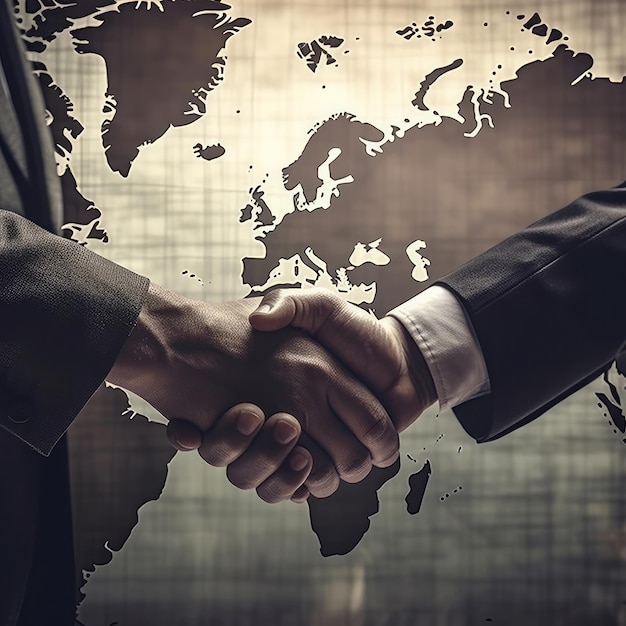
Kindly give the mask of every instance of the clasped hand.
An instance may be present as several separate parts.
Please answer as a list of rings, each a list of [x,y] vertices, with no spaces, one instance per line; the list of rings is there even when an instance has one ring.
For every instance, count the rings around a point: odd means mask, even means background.
[[[188,299],[153,284],[136,326],[107,379],[141,395],[170,420],[167,437],[178,450],[196,450],[208,464],[227,467],[228,480],[241,489],[255,488],[263,501],[305,500],[309,494],[325,498],[337,489],[340,479],[349,482],[361,481],[374,466],[386,467],[395,462],[399,455],[398,433],[412,423],[435,398],[433,384],[421,355],[400,323],[389,317],[380,320],[325,290],[276,290],[264,297],[214,305]]]

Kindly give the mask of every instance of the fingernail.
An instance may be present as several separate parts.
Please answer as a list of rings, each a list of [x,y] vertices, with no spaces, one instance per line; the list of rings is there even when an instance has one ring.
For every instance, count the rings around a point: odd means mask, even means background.
[[[291,498],[292,502],[300,504],[306,502],[310,494],[309,490],[302,486],[294,493],[294,494]]]
[[[282,445],[286,445],[298,436],[298,431],[294,425],[290,422],[285,420],[279,420],[275,425],[273,429],[273,435],[276,442]]]
[[[396,451],[395,453],[385,459],[381,461],[373,462],[372,464],[377,467],[381,468],[385,468],[389,467],[398,461],[400,455],[400,451]]]
[[[178,438],[176,438],[175,441],[176,447],[181,451],[189,451],[196,450],[198,446],[192,445],[188,445],[183,442]]]
[[[187,451],[196,450],[201,444],[202,437],[200,432],[193,426],[180,420],[172,420],[168,427],[168,437],[173,447],[180,451]]]
[[[290,454],[289,460],[289,465],[291,469],[297,472],[301,471],[307,466],[308,462],[308,456],[304,452],[297,448]]]
[[[257,308],[255,312],[255,313],[262,314],[269,314],[272,309],[272,307],[268,304],[263,304]]]
[[[262,417],[255,413],[251,412],[246,412],[244,411],[237,417],[236,424],[237,429],[242,435],[249,436],[262,424]]]

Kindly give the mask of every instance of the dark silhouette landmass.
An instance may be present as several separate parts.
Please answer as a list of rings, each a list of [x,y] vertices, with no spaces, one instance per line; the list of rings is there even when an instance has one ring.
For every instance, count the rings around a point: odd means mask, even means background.
[[[96,566],[110,563],[114,553],[122,548],[138,521],[138,510],[146,503],[159,498],[165,484],[169,463],[176,452],[168,442],[163,425],[148,421],[144,416],[130,412],[127,396],[122,390],[102,386],[95,394],[70,428],[70,453],[72,498],[74,519],[75,557],[78,588],[82,587]]]
[[[61,184],[63,196],[63,236],[84,245],[89,240],[109,241],[105,230],[101,228],[101,212],[92,201],[85,198],[80,192],[71,167],[70,159],[73,148],[73,140],[77,139],[85,128],[73,115],[74,106],[70,99],[54,81],[43,62],[34,62],[33,70],[41,88],[49,120],[49,126],[55,150],[61,161],[67,163],[61,175]]]
[[[626,433],[626,417],[620,396],[616,386],[611,380],[608,371],[603,374],[603,379],[607,386],[608,394],[600,392],[596,393],[596,396],[600,402],[599,406],[608,412],[603,414],[611,419],[609,423],[614,427],[614,432]],[[618,373],[623,375],[620,369],[621,362],[618,356],[617,363]],[[623,352],[621,359],[623,362]]]
[[[430,38],[434,41],[434,36],[444,31],[449,29],[454,25],[453,21],[449,20],[437,23],[434,16],[429,16],[420,27],[417,22],[413,22],[403,28],[396,30],[396,34],[407,40],[413,39],[414,38],[419,39],[423,36]]]
[[[445,74],[453,70],[457,69],[463,65],[463,60],[459,58],[445,66],[436,69],[429,73],[421,83],[419,89],[416,93],[412,104],[420,110],[425,111],[429,110],[427,106],[424,103],[424,97],[435,82]]]
[[[242,223],[249,221],[253,218],[253,208],[252,204],[247,204],[245,207],[240,210],[240,217],[239,222]]]
[[[48,44],[55,39],[57,35],[73,26],[74,20],[94,15],[101,10],[115,5],[115,0],[27,0],[22,6],[26,14],[30,17],[28,28],[21,27],[21,22],[17,22],[22,36],[28,50],[35,52],[43,52]]]
[[[311,496],[307,499],[312,529],[320,541],[320,551],[323,556],[344,555],[351,551],[360,541],[370,526],[370,517],[379,511],[378,491],[382,485],[395,476],[400,468],[400,459],[389,468],[373,468],[369,475],[360,483],[350,484],[341,482],[339,489],[329,497],[320,500]]]
[[[562,31],[556,28],[550,28],[547,24],[543,23],[541,16],[535,11],[527,21],[526,19],[526,15],[522,14],[516,16],[518,20],[526,20],[524,24],[523,25],[523,29],[528,30],[535,35],[542,38],[547,38],[545,42],[548,45],[554,42],[562,39],[567,42],[568,37],[563,35]]]
[[[231,19],[224,14],[230,6],[210,0],[164,0],[160,8],[131,4],[118,5],[118,10],[97,16],[100,26],[71,30],[77,52],[97,54],[104,59],[107,71],[107,103],[113,112],[112,119],[103,122],[102,138],[108,164],[112,170],[127,176],[141,146],[153,143],[170,128],[190,124],[207,113],[207,96],[223,79],[226,60],[222,53],[229,38],[252,21],[243,17]]]
[[[336,59],[328,50],[335,49],[341,46],[344,41],[342,38],[331,35],[323,35],[318,38],[310,42],[300,42],[298,45],[297,56],[305,61],[309,69],[315,74],[324,56],[326,65],[333,65],[337,63]]]
[[[255,219],[255,229],[271,226],[275,221],[275,217],[264,199],[264,193],[260,185],[255,188],[250,190],[252,201],[242,209],[239,221],[243,223],[252,219],[255,207],[259,209],[256,214]]]
[[[203,145],[199,143],[193,146],[193,150],[196,157],[209,161],[216,159],[224,155],[226,151],[225,151],[224,147],[220,144],[205,146],[201,146]]]
[[[293,191],[300,183],[307,200],[313,199],[321,183],[316,172],[332,147],[341,148],[341,155],[329,166],[334,179],[352,175],[354,182],[342,185],[339,196],[332,197],[329,210],[294,211],[262,239],[267,251],[264,259],[244,258],[243,281],[250,286],[263,285],[280,258],[289,258],[298,253],[305,260],[308,246],[327,263],[330,276],[345,266],[355,243],[382,239],[380,249],[393,260],[388,266],[363,265],[348,272],[353,284],[377,282],[377,293],[372,307],[382,314],[423,289],[436,279],[537,219],[565,205],[577,197],[592,190],[614,186],[624,179],[626,156],[626,85],[602,79],[581,78],[593,64],[588,54],[576,54],[562,45],[546,61],[535,61],[519,69],[516,78],[501,84],[510,97],[510,109],[501,93],[491,93],[487,102],[472,88],[468,88],[458,109],[465,122],[443,117],[441,124],[410,128],[403,136],[382,144],[382,152],[373,157],[366,152],[362,139],[382,140],[382,130],[344,114],[322,124],[308,140],[300,157],[284,170],[286,188]],[[428,244],[429,280],[418,284],[411,276],[413,266],[406,254],[406,247],[418,238]],[[491,116],[494,130],[485,122],[474,138],[465,136],[477,128],[477,114]]]
[[[405,499],[407,506],[407,512],[412,515],[419,513],[431,473],[432,473],[430,462],[428,459],[420,470],[409,477],[409,492]]]
[[[49,126],[56,152],[63,158],[72,151],[73,145],[70,138],[77,139],[84,129],[81,123],[72,115],[74,108],[73,104],[69,98],[55,82],[44,64],[36,61],[32,66],[33,71],[39,83],[44,99],[45,106],[51,119]]]
[[[378,142],[383,140],[384,134],[381,130],[370,124],[357,120],[354,115],[343,113],[334,116],[319,125],[313,131],[304,148],[302,155],[295,161],[283,169],[283,175],[284,185],[287,190],[293,190],[297,185],[301,185],[306,201],[311,202],[315,199],[317,190],[322,182],[318,176],[318,166],[327,159],[329,150],[334,147],[341,147],[342,153],[330,166],[331,175],[335,179],[339,179],[352,173],[352,164],[359,161],[366,156],[363,141]]]
[[[92,201],[84,197],[78,189],[77,182],[69,166],[61,177],[61,185],[63,197],[63,236],[83,245],[90,240],[99,240],[105,243],[109,242],[107,231],[100,227],[101,212]]]
[[[605,393],[598,392],[596,395],[608,412],[612,423],[615,428],[622,433],[626,433],[626,417],[623,412],[621,405],[616,403],[609,399]]]

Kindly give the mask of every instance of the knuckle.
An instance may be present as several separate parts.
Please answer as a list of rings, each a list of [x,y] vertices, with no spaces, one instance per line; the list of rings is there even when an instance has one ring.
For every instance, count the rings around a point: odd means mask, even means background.
[[[242,490],[249,490],[257,487],[257,484],[253,478],[249,476],[246,472],[240,471],[236,468],[229,466],[227,469],[226,474],[229,481],[236,487]]]
[[[377,442],[387,437],[390,431],[390,422],[386,415],[382,415],[381,413],[371,413],[366,423],[367,425],[364,431],[363,435],[368,441]]]
[[[325,498],[330,496],[336,492],[339,489],[340,483],[339,477],[335,474],[335,479],[320,485],[313,485],[305,484],[309,488],[310,494],[317,498]]]
[[[333,466],[329,464],[322,467],[314,467],[305,484],[313,495],[317,497],[326,497],[335,492],[338,488],[340,483],[339,477]]]
[[[386,457],[382,458],[378,458],[372,461],[372,465],[376,467],[382,468],[386,468],[391,466],[395,464],[398,460],[400,455],[400,451],[399,448],[392,452],[392,454]]]
[[[364,431],[362,437],[363,442],[378,448],[382,447],[396,449],[399,444],[399,439],[398,434],[390,420],[386,414],[377,413],[379,414],[370,414],[370,418]],[[387,457],[389,453],[385,449]]]
[[[371,457],[366,451],[353,457],[346,462],[338,464],[337,469],[341,478],[347,482],[358,482],[366,477],[371,470],[372,466]]]
[[[275,504],[283,501],[291,496],[291,493],[285,495],[284,491],[275,481],[267,481],[257,488],[256,491],[260,499],[270,504]]]
[[[335,293],[329,290],[321,288],[308,289],[306,293],[300,293],[292,299],[296,309],[296,318],[301,320],[301,325],[314,335],[319,331],[326,321],[334,312],[336,308],[343,301]]]
[[[222,467],[228,464],[231,457],[228,450],[225,447],[217,445],[209,445],[203,444],[198,451],[202,459],[208,464],[215,467]]]
[[[338,302],[343,302],[343,299],[338,296],[334,291],[327,288],[321,287],[317,287],[310,290],[313,299],[317,302],[324,306]]]
[[[306,486],[302,485],[297,489],[291,497],[290,501],[300,503],[306,501],[310,494],[309,490]]]

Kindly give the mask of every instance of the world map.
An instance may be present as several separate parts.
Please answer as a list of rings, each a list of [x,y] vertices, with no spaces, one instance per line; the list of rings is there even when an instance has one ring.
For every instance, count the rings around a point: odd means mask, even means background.
[[[380,316],[496,242],[586,191],[615,185],[624,178],[626,88],[624,83],[593,75],[594,58],[571,47],[563,30],[545,23],[538,13],[502,11],[499,19],[529,33],[541,46],[550,46],[547,58],[517,64],[514,77],[503,76],[502,64],[494,67],[488,85],[466,85],[453,113],[441,113],[429,103],[439,83],[468,64],[460,56],[433,68],[414,84],[412,98],[405,104],[421,117],[400,119],[386,126],[341,108],[321,117],[300,137],[297,157],[281,164],[283,194],[279,207],[267,175],[250,186],[248,201],[237,208],[235,219],[257,241],[257,254],[242,257],[240,283],[254,296],[276,287],[324,287]],[[100,57],[106,70],[106,90],[102,96],[101,148],[110,171],[130,182],[142,156],[169,133],[219,113],[212,108],[212,96],[228,78],[229,57],[241,34],[255,27],[255,21],[229,5],[211,0],[153,0],[136,2],[47,0],[16,2],[17,19],[45,99],[47,120],[54,140],[65,205],[64,235],[82,245],[108,245],[107,212],[81,193],[81,177],[71,158],[85,128],[75,113],[75,105],[46,63],[58,37],[70,37],[75,54]],[[99,441],[100,459],[93,465],[77,452],[73,464],[79,598],[89,597],[89,576],[121,551],[140,519],[140,508],[160,498],[174,454],[163,434],[163,427],[134,410],[122,390],[103,386],[76,424],[72,435],[74,442]],[[311,525],[323,556],[348,554],[359,544],[380,508],[379,490],[400,471],[399,463],[385,470],[375,470],[359,485],[343,484],[333,497],[308,502]],[[299,42],[289,53],[300,60],[303,74],[324,77],[324,73],[343,69],[366,36],[351,38],[333,30]],[[457,22],[444,16],[426,15],[391,29],[407,45],[436,45],[441,38],[454,36]],[[411,465],[404,507],[411,516],[422,512],[433,468],[426,453],[415,459],[404,455],[402,463]],[[624,432],[620,370],[614,367],[596,396],[618,439]],[[199,139],[181,161],[200,159],[212,168],[232,153],[229,145]],[[145,454],[135,455],[130,451],[144,447]],[[180,275],[196,278],[187,268]]]

